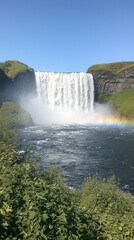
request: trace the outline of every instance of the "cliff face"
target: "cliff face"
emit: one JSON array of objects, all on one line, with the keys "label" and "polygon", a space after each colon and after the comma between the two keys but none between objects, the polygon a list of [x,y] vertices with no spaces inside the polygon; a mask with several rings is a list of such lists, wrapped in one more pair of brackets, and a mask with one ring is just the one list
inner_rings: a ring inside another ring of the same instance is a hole
[{"label": "cliff face", "polygon": [[0,63],[0,98],[3,99],[9,100],[13,101],[18,102],[20,98],[30,93],[32,94],[36,94],[36,84],[35,79],[34,70],[30,68],[26,65],[17,61],[8,61],[4,63]]},{"label": "cliff face", "polygon": [[34,71],[25,71],[27,72],[23,72],[19,74],[19,75],[15,77],[14,81],[12,83],[12,92],[16,99],[19,99],[20,97],[24,97],[29,94],[36,94],[36,85]]},{"label": "cliff face", "polygon": [[126,89],[134,88],[134,63],[132,62],[128,63],[118,63],[108,64],[96,65],[88,69],[88,72],[92,73],[93,75],[95,86],[95,99],[98,100],[100,94],[111,94],[120,92]]}]

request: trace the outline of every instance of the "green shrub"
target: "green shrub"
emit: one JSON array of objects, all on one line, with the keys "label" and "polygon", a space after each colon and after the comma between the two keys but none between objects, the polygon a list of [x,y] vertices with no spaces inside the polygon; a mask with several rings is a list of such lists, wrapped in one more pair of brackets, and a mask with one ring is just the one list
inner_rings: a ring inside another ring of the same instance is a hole
[{"label": "green shrub", "polygon": [[104,230],[104,237],[107,239],[121,240],[122,239],[130,240],[134,239],[134,223],[133,225],[134,217],[134,206],[132,202],[132,197],[128,194],[125,193],[120,190],[114,178],[109,179],[104,181],[95,177],[96,178],[89,178],[84,184],[81,191],[81,197],[80,202],[81,206],[85,208],[88,212],[93,214],[97,218]]},{"label": "green shrub", "polygon": [[83,208],[80,208],[77,202],[76,203],[74,194],[64,183],[56,169],[53,169],[49,171],[41,171],[36,165],[36,167],[31,163],[27,162],[26,154],[20,154],[12,144],[8,145],[1,143],[0,156],[0,223],[1,239],[26,239],[30,240],[39,239],[56,239],[58,240],[63,239],[67,240],[78,239],[102,239],[102,231],[99,223],[92,214],[88,214]]}]

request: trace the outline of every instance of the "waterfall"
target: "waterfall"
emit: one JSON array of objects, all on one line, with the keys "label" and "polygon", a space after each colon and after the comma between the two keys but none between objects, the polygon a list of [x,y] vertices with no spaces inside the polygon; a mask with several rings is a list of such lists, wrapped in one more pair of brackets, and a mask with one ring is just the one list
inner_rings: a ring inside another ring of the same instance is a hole
[{"label": "waterfall", "polygon": [[87,73],[79,72],[81,73],[68,73],[48,72],[35,72],[36,83],[37,89],[37,93],[39,100],[51,109],[59,108],[59,109],[67,111],[69,110],[87,112],[93,111],[94,99],[94,87],[93,78],[91,74]]},{"label": "waterfall", "polygon": [[29,95],[22,99],[21,105],[25,109],[30,113],[35,124],[95,124],[102,123],[108,121],[114,117],[116,113],[108,104],[100,104],[98,103],[94,104],[94,83],[92,75],[88,73],[79,72],[71,73],[46,72],[35,72],[36,86],[36,95]]}]

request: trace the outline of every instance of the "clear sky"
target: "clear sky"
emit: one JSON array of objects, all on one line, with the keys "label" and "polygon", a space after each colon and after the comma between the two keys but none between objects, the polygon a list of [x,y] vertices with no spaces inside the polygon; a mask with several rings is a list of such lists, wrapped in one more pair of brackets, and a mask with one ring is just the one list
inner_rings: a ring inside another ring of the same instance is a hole
[{"label": "clear sky", "polygon": [[8,60],[18,60],[32,67],[36,70],[67,72],[74,71],[86,71],[88,67],[95,64],[122,61],[134,61],[134,0],[0,0],[0,62]]}]

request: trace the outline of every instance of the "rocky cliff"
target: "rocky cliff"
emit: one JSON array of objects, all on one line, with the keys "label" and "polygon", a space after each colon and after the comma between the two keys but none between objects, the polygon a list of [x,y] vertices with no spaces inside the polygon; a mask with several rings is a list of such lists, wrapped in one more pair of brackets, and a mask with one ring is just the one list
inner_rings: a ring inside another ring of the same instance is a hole
[{"label": "rocky cliff", "polygon": [[111,94],[120,92],[127,89],[134,88],[134,62],[118,62],[120,63],[102,64],[95,65],[89,68],[87,72],[89,72],[93,74],[95,86],[95,99],[98,100],[100,95],[103,94]]}]

